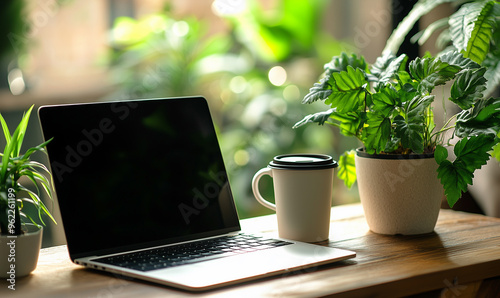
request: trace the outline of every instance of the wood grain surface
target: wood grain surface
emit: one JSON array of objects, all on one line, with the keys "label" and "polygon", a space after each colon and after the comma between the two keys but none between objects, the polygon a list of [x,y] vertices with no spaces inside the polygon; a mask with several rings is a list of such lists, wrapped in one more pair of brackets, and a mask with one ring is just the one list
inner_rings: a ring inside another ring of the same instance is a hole
[{"label": "wood grain surface", "polygon": [[[27,277],[16,279],[16,291],[9,290],[6,280],[0,281],[0,297],[189,297],[193,296],[212,297],[309,297],[332,296],[359,297],[398,297],[402,296],[429,297],[500,297],[500,219],[449,210],[442,210],[434,233],[416,236],[388,236],[371,233],[365,221],[361,204],[332,207],[330,240],[318,244],[351,250],[357,253],[357,258],[328,265],[206,292],[195,294],[149,283],[116,276],[87,269],[71,263],[65,245],[42,249],[37,269]],[[277,235],[276,215],[270,215],[241,221],[244,232],[261,232],[270,235]]]}]

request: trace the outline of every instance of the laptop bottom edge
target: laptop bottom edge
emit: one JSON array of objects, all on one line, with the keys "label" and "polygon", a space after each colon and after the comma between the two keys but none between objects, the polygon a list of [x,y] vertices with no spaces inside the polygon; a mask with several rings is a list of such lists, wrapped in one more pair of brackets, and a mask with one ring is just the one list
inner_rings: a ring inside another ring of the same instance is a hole
[{"label": "laptop bottom edge", "polygon": [[314,272],[313,268],[349,259],[356,256],[355,252],[304,243],[294,243],[293,245],[285,246],[257,252],[244,254],[213,260],[145,272],[107,265],[90,261],[75,261],[89,268],[133,278],[180,289],[188,291],[206,291],[283,274],[287,276],[290,272],[307,273]]}]

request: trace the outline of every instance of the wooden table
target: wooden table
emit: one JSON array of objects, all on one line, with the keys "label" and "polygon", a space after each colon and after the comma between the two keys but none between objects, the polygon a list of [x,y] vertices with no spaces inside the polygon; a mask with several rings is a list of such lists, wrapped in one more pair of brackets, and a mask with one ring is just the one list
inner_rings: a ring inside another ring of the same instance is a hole
[{"label": "wooden table", "polygon": [[[336,295],[349,297],[368,296],[389,297],[415,295],[421,293],[426,297],[477,297],[500,297],[500,219],[448,210],[441,210],[435,233],[417,236],[385,236],[370,232],[364,218],[362,207],[358,204],[332,207],[330,241],[322,244],[357,251],[357,258],[296,273],[269,278],[198,294],[181,291],[140,281],[126,279],[80,267],[71,263],[65,246],[42,249],[37,269],[28,277],[20,278],[16,281],[16,291],[8,290],[6,280],[0,282],[0,297],[180,297],[203,296],[230,297],[274,297],[279,296],[312,297]],[[243,231],[276,234],[276,216],[272,215],[242,220]]]}]

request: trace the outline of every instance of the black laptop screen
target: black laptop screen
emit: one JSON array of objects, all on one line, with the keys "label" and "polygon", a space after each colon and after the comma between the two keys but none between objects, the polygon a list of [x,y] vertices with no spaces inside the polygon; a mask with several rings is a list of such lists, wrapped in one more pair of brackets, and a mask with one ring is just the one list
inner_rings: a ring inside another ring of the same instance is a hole
[{"label": "black laptop screen", "polygon": [[189,98],[163,99],[40,107],[39,114],[45,139],[54,138],[47,147],[55,186],[69,249],[72,257],[95,252],[113,252],[120,248],[138,248],[156,244],[165,244],[180,240],[188,240],[203,235],[212,235],[239,229],[239,224],[222,157],[206,100],[200,97]]}]

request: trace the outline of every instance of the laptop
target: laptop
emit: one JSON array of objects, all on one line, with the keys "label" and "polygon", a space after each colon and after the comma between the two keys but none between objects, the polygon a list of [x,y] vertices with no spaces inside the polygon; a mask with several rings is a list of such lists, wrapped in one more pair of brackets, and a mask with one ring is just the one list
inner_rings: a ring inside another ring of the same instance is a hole
[{"label": "laptop", "polygon": [[[118,274],[191,291],[206,290],[344,260],[355,257],[355,252],[283,239],[270,239],[257,235],[242,234],[238,217],[216,133],[206,99],[196,96],[190,97],[41,106],[38,111],[44,139],[52,139],[47,148],[56,194],[60,209],[70,257],[74,263],[95,269]],[[197,246],[195,253],[187,252]],[[220,251],[213,250],[214,244]]]}]

